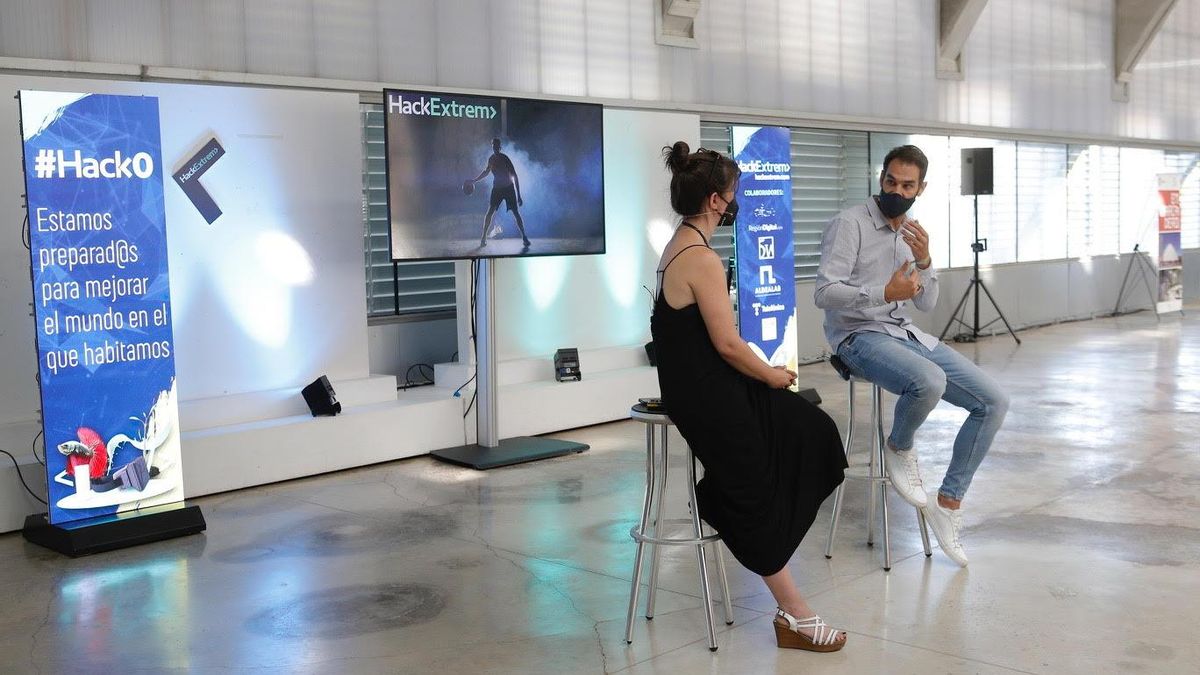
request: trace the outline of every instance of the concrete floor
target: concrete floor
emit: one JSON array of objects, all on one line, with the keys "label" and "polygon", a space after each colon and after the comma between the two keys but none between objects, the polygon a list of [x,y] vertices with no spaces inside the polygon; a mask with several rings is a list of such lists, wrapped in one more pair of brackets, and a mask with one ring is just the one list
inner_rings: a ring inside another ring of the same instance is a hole
[{"label": "concrete floor", "polygon": [[[639,617],[630,647],[622,639],[634,548],[626,532],[638,516],[643,487],[644,427],[630,420],[560,434],[593,446],[581,455],[477,474],[421,458],[202,499],[210,530],[203,535],[77,560],[64,559],[9,534],[0,538],[0,672],[488,672],[543,673],[587,672],[1030,673],[1199,672],[1200,662],[1200,307],[1157,322],[1148,313],[1026,331],[1020,348],[1004,336],[963,348],[1012,393],[1012,410],[965,503],[966,543],[972,566],[961,570],[938,551],[924,557],[911,508],[892,497],[894,569],[881,571],[882,551],[865,547],[865,486],[851,480],[834,558],[823,558],[829,504],[789,565],[811,602],[831,623],[850,631],[849,646],[835,655],[776,650],[771,625],[772,600],[759,580],[729,560],[736,623],[719,627],[719,652],[707,650],[694,555],[680,548],[667,552],[657,615],[651,623]],[[943,404],[917,436],[926,480],[936,486],[963,413]],[[802,368],[801,381],[817,388],[840,423],[845,422],[845,389],[827,365]],[[673,507],[684,512],[677,481]]]}]

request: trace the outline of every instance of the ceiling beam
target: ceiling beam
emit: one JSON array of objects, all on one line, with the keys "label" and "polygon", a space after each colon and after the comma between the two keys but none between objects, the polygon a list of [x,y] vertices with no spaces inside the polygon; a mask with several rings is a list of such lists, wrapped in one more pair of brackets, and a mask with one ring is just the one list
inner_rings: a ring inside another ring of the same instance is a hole
[{"label": "ceiling beam", "polygon": [[700,47],[695,39],[694,20],[700,10],[701,0],[654,0],[655,38],[656,43],[661,45],[694,48]]},{"label": "ceiling beam", "polygon": [[1161,28],[1166,17],[1178,0],[1115,0],[1114,15],[1114,80],[1113,99],[1120,101],[1128,101],[1128,86],[1133,77],[1133,71],[1147,48]]},{"label": "ceiling beam", "polygon": [[965,73],[962,61],[962,54],[969,36],[987,4],[987,0],[940,0],[938,4],[939,19],[938,54],[936,70],[937,77],[944,79],[963,79]]}]

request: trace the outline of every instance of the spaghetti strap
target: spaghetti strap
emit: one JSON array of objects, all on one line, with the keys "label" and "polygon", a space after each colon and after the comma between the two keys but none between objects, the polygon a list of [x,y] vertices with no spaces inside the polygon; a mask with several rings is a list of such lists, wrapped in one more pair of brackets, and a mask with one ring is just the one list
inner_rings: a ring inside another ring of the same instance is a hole
[{"label": "spaghetti strap", "polygon": [[711,247],[706,244],[691,244],[679,250],[668,262],[662,269],[656,271],[658,284],[658,292],[656,297],[661,297],[663,292],[663,284],[662,284],[666,271],[673,262],[683,253],[690,248],[698,247],[709,248],[711,251]]},{"label": "spaghetti strap", "polygon": [[667,269],[682,253],[691,248],[698,247],[711,248],[705,244],[692,244],[683,248],[674,255],[662,269],[657,271],[661,274],[664,274]]}]

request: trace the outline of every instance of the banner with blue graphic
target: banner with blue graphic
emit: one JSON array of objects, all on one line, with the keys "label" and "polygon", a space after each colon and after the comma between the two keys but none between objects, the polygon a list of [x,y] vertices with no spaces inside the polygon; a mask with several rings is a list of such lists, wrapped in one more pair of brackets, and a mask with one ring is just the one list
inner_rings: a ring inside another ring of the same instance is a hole
[{"label": "banner with blue graphic", "polygon": [[35,316],[51,523],[60,524],[183,499],[166,237],[158,103],[154,97],[20,91],[20,101]]},{"label": "banner with blue graphic", "polygon": [[795,299],[790,152],[790,133],[786,127],[735,126],[731,126],[733,155],[742,172],[737,193],[739,208],[735,231],[738,325],[740,335],[762,359],[772,365],[782,365],[795,370],[799,358],[795,320]]}]

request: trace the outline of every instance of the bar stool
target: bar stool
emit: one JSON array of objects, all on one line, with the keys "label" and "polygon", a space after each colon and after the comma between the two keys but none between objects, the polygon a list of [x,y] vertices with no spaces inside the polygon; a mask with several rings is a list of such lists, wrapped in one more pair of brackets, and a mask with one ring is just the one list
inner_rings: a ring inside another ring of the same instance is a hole
[{"label": "bar stool", "polygon": [[[716,556],[716,564],[721,585],[726,625],[733,624],[732,608],[723,556],[719,546],[720,534],[706,534],[697,509],[695,457],[688,446],[686,461],[690,519],[662,519],[666,491],[669,455],[668,448],[668,430],[673,424],[666,412],[658,408],[651,410],[641,402],[631,407],[631,418],[646,424],[647,454],[647,482],[641,517],[638,525],[630,529],[630,536],[636,543],[635,566],[631,589],[626,628],[626,643],[632,643],[633,621],[638,605],[646,544],[654,545],[645,617],[649,620],[653,618],[657,591],[661,546],[694,546],[697,552],[702,595],[707,622],[710,652],[717,649],[716,636],[708,574],[708,565],[705,546],[712,543]],[[665,526],[673,523],[691,523],[691,536],[670,537],[666,535]],[[660,441],[655,442],[656,431]]]},{"label": "bar stool", "polygon": [[[876,500],[876,487],[882,510],[882,534],[885,552],[884,571],[891,571],[890,535],[888,517],[887,491],[891,481],[884,461],[885,439],[883,424],[882,389],[878,385],[854,376],[838,356],[832,355],[829,360],[830,364],[848,384],[848,396],[849,418],[844,446],[846,454],[849,458],[854,437],[855,415],[855,385],[861,383],[871,385],[871,417],[872,437],[869,467],[865,477],[869,484],[868,534],[867,545],[873,547],[874,539]],[[834,541],[839,520],[845,483],[836,487],[831,525],[825,553],[826,559],[831,559]],[[925,517],[921,509],[914,507],[917,513],[925,556],[932,556]]]}]

